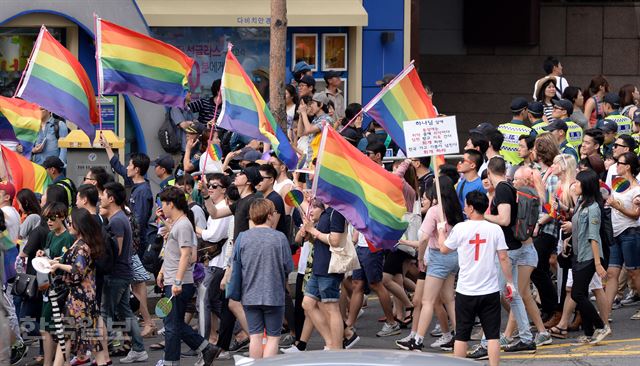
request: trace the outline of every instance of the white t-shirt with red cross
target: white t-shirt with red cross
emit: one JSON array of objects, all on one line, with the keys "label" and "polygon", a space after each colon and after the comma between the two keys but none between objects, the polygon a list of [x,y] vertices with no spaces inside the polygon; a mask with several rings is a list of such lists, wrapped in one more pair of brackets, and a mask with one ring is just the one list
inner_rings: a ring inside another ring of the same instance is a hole
[{"label": "white t-shirt with red cross", "polygon": [[487,295],[499,291],[498,270],[496,263],[497,250],[508,250],[501,227],[497,225],[484,220],[470,220],[456,224],[445,241],[445,245],[452,250],[457,250],[459,266],[460,267],[456,291],[464,295],[471,296]]}]

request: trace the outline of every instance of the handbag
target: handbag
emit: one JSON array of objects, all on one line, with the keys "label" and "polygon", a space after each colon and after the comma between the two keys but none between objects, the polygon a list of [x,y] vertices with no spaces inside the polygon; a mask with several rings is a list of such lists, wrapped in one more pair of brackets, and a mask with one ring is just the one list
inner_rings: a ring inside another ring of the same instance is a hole
[{"label": "handbag", "polygon": [[14,285],[12,291],[12,295],[21,297],[24,300],[30,300],[35,298],[38,292],[38,288],[37,284],[36,275],[34,275],[23,273],[18,273],[15,279]]},{"label": "handbag", "polygon": [[197,255],[197,261],[200,263],[206,263],[220,254],[225,243],[227,242],[228,238],[225,238],[221,240],[216,242],[212,242],[208,241],[198,238]]},{"label": "handbag", "polygon": [[[349,227],[345,227],[345,231],[340,236],[339,244],[335,246],[330,245],[331,256],[328,271],[329,274],[343,274],[361,268],[353,242],[348,239],[347,231]],[[334,211],[332,211],[331,216],[332,216]]]},{"label": "handbag", "polygon": [[[413,212],[406,212],[403,216],[403,221],[408,222],[408,226],[403,236],[406,240],[413,241],[419,241],[419,230],[422,224],[422,218],[420,213],[421,209],[421,205],[419,199],[414,205]],[[416,258],[417,254],[417,250],[413,247],[408,245],[402,244],[398,244],[396,248],[401,251],[407,254],[412,258]]]}]

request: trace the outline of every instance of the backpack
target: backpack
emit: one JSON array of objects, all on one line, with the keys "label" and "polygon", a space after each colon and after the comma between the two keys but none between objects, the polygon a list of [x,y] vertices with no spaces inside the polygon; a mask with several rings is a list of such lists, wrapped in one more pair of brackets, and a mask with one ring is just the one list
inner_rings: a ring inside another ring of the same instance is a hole
[{"label": "backpack", "polygon": [[517,211],[516,220],[511,228],[514,234],[515,240],[524,241],[532,237],[533,232],[537,223],[541,207],[540,200],[535,190],[530,187],[524,187],[517,189],[510,185],[510,187],[514,190],[516,195]]},{"label": "backpack", "polygon": [[118,255],[118,250],[119,250],[117,241],[114,235],[106,225],[101,225],[101,234],[103,239],[104,247],[104,252],[101,257],[95,260],[96,268],[98,273],[105,275],[109,275],[113,270],[115,266]]},{"label": "backpack", "polygon": [[158,137],[160,141],[161,147],[168,153],[173,154],[181,151],[181,141],[179,137],[177,128],[173,122],[171,116],[170,109],[167,109],[165,115],[165,119],[158,132]]}]

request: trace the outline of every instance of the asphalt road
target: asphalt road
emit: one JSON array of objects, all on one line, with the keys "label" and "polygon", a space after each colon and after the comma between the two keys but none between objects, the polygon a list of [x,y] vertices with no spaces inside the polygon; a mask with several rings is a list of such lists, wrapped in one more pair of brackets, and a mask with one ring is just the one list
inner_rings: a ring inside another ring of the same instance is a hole
[{"label": "asphalt road", "polygon": [[[570,333],[570,338],[564,340],[554,339],[554,344],[540,347],[535,354],[508,354],[502,353],[502,365],[521,365],[542,366],[553,365],[563,366],[568,365],[595,366],[636,366],[640,364],[640,321],[629,320],[630,316],[640,307],[640,302],[633,305],[613,311],[613,334],[598,346],[580,346],[572,345],[572,340],[583,333],[579,332]],[[375,337],[375,333],[379,330],[382,324],[377,322],[377,318],[383,315],[378,302],[375,298],[370,298],[368,307],[358,321],[357,330],[362,340],[353,348],[386,349],[396,349],[394,340],[403,337],[410,331],[405,329],[401,335],[384,338]],[[154,365],[163,356],[162,351],[149,351],[150,358],[147,362],[134,364],[141,366]],[[323,344],[319,335],[315,332],[309,344],[311,350],[322,350]],[[191,365],[196,362],[196,357],[182,357],[181,365]],[[34,345],[21,365],[31,360],[37,349]],[[231,360],[217,360],[213,364],[228,366],[235,363]],[[162,340],[161,336],[145,340],[146,346]],[[436,339],[428,335],[425,339],[425,344],[431,343]],[[436,350],[425,348],[425,352],[446,353]],[[478,361],[479,365],[487,364],[487,361]],[[113,359],[115,366],[120,364],[117,359]],[[187,351],[187,347],[183,345],[183,351]],[[158,325],[162,324],[158,319]]]}]

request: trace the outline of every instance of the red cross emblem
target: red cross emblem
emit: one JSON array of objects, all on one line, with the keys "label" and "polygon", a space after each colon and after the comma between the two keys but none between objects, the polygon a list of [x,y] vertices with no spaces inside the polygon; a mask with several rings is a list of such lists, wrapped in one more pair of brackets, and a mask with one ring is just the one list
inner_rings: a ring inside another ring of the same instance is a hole
[{"label": "red cross emblem", "polygon": [[486,243],[486,239],[480,239],[480,237],[478,233],[475,234],[475,239],[469,241],[469,244],[474,245],[475,245],[475,261],[477,261],[479,260],[479,256],[480,244],[484,244]]}]

